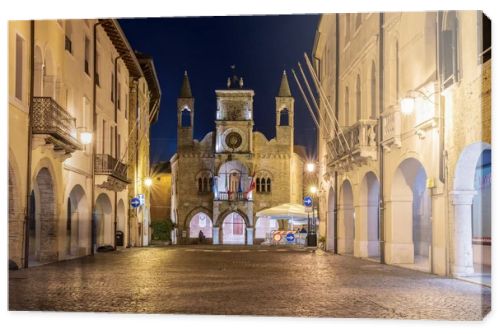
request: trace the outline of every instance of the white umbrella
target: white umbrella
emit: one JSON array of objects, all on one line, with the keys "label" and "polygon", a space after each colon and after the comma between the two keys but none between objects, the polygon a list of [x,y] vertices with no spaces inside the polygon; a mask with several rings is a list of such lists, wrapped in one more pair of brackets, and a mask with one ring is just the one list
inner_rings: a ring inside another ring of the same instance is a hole
[{"label": "white umbrella", "polygon": [[272,219],[282,219],[301,220],[305,220],[308,218],[308,214],[305,210],[305,206],[298,204],[287,203],[277,206],[262,210],[256,213],[256,217],[268,217]]}]

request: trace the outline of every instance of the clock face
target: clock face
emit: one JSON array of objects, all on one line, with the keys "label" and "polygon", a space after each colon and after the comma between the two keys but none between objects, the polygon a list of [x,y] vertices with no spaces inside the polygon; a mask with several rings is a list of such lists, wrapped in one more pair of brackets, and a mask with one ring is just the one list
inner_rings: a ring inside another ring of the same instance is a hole
[{"label": "clock face", "polygon": [[236,132],[231,132],[226,136],[225,141],[226,145],[231,149],[237,149],[242,143],[242,138],[240,134]]}]

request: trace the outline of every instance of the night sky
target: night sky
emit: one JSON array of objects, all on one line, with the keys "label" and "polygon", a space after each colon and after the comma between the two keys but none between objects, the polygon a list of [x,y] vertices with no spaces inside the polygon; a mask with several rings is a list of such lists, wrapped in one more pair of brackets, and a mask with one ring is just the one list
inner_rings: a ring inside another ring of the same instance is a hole
[{"label": "night sky", "polygon": [[316,129],[302,98],[291,72],[291,68],[297,68],[298,60],[304,65],[303,53],[311,54],[319,15],[288,15],[286,16],[242,16],[186,18],[120,19],[119,21],[132,47],[137,50],[153,57],[162,90],[161,108],[158,122],[151,127],[151,163],[169,160],[176,151],[176,128],[177,123],[176,100],[180,90],[184,70],[188,71],[193,95],[195,100],[194,138],[200,140],[215,127],[214,121],[216,108],[215,89],[225,88],[227,78],[231,72],[230,65],[236,65],[236,73],[244,78],[244,88],[254,90],[254,130],[263,132],[268,139],[275,136],[275,97],[278,91],[283,70],[286,69],[292,94],[295,98],[295,145],[306,145],[308,157],[314,157],[316,148]]}]

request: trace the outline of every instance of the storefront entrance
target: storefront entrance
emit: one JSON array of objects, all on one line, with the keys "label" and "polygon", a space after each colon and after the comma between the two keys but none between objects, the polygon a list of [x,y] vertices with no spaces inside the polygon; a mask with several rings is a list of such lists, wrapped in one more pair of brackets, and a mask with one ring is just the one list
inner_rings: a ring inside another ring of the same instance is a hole
[{"label": "storefront entrance", "polygon": [[236,212],[232,212],[226,216],[223,222],[222,227],[222,244],[238,244],[245,245],[245,223],[244,219],[241,215]]}]

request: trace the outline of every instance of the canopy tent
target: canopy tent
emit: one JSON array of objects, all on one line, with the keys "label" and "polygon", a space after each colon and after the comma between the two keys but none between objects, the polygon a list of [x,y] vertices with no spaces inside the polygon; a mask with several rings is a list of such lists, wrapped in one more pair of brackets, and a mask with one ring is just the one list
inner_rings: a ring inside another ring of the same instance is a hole
[{"label": "canopy tent", "polygon": [[277,206],[262,210],[256,213],[256,217],[268,217],[272,219],[289,219],[293,221],[303,221],[308,219],[308,214],[305,210],[305,206],[298,204],[287,203]]}]

